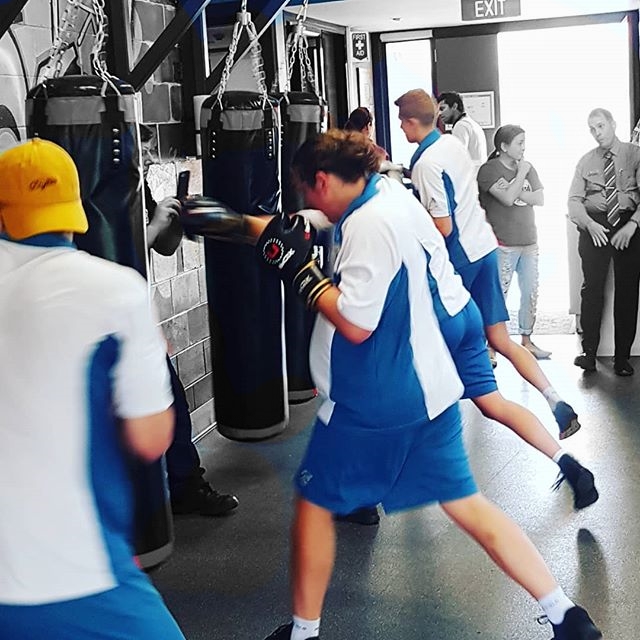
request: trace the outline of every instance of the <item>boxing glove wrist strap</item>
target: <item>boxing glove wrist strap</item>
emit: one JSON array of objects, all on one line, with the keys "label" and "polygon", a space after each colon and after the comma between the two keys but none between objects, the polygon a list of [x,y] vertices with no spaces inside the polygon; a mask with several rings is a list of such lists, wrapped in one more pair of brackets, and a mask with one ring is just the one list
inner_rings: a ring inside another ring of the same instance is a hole
[{"label": "boxing glove wrist strap", "polygon": [[293,279],[293,284],[297,294],[305,300],[307,307],[313,308],[319,298],[326,290],[332,286],[332,282],[320,269],[315,259],[312,259],[300,269]]}]

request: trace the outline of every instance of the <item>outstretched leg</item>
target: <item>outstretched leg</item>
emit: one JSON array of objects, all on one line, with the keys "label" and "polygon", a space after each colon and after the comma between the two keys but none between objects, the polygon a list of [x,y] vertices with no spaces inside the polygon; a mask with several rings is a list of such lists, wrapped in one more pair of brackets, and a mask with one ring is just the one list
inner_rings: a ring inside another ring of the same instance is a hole
[{"label": "outstretched leg", "polygon": [[501,423],[510,429],[526,442],[552,460],[561,449],[559,445],[533,413],[524,407],[503,397],[498,390],[472,399],[484,416]]},{"label": "outstretched leg", "polygon": [[580,427],[577,415],[570,405],[561,399],[544,374],[535,358],[526,348],[511,340],[504,321],[485,327],[486,336],[490,346],[510,361],[521,376],[541,392],[547,400],[560,429],[560,439],[564,439],[576,433]]},{"label": "outstretched leg", "polygon": [[578,607],[564,594],[536,548],[519,526],[509,518],[498,508],[480,494],[476,493],[470,497],[441,504],[444,511],[455,523],[481,545],[496,564],[512,579],[538,600],[546,615],[553,626],[556,638],[571,638],[577,640],[598,640],[603,637],[584,609]]}]

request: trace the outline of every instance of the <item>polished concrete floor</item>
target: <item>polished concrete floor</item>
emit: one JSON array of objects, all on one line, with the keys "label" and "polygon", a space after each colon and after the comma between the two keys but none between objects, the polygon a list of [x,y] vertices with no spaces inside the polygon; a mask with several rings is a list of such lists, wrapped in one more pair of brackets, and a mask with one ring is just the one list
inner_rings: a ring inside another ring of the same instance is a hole
[{"label": "polished concrete floor", "polygon": [[[469,402],[464,402],[465,436],[472,465],[481,490],[516,520],[534,541],[570,597],[587,607],[608,640],[636,640],[640,635],[637,607],[640,602],[640,425],[640,362],[635,362],[639,374],[629,379],[614,376],[609,360],[599,360],[597,373],[585,374],[571,365],[576,349],[575,336],[540,336],[539,346],[553,350],[552,358],[542,366],[556,388],[579,412],[583,430],[565,442],[566,448],[594,471],[601,501],[580,513],[573,513],[570,489],[563,487],[557,494],[549,490],[556,476],[556,466],[498,425],[483,418]],[[322,621],[322,640],[528,640],[552,638],[550,627],[537,625],[538,604],[501,574],[474,543],[454,527],[436,506],[382,519],[379,527],[338,524],[338,558]],[[290,479],[303,452],[314,413],[313,403],[292,408],[291,426],[280,437],[258,444],[230,442],[214,432],[198,444],[214,487],[237,493],[241,506],[230,517],[215,519],[184,515],[176,520],[176,545],[174,555],[151,575],[189,640],[262,640],[276,625],[289,620],[287,572],[289,523],[292,493]],[[555,424],[546,403],[538,393],[521,381],[508,362],[500,359],[496,374],[503,394],[530,407],[555,434]]]}]

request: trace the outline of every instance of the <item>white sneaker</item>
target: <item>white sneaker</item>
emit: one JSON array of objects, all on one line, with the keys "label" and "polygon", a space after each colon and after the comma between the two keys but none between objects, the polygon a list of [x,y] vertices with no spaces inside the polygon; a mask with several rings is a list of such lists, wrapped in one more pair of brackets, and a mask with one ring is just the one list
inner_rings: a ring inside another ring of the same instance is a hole
[{"label": "white sneaker", "polygon": [[522,346],[530,352],[537,360],[548,359],[552,354],[552,352],[542,349],[535,345],[535,344],[531,342]]}]

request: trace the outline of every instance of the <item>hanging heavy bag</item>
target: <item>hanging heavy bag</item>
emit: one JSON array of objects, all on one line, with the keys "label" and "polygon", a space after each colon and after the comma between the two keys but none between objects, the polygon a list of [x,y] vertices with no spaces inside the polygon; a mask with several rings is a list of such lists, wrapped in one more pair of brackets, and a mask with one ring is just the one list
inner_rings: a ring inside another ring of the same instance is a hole
[{"label": "hanging heavy bag", "polygon": [[[282,160],[281,164],[282,184],[282,204],[284,213],[294,213],[304,208],[304,203],[301,193],[292,182],[290,169],[294,155],[300,146],[308,139],[316,135],[322,130],[325,117],[325,104],[323,99],[314,93],[292,91],[284,94],[280,102],[280,110],[282,126]],[[311,375],[309,364],[309,344],[316,313],[306,308],[291,289],[291,285],[285,281],[285,330],[288,397],[290,403],[301,403],[313,399],[317,393]],[[332,244],[332,233],[327,231],[320,231],[317,235],[314,251],[322,268],[330,272],[329,258]]]},{"label": "hanging heavy bag", "polygon": [[[219,432],[228,438],[240,440],[257,440],[275,435],[283,430],[288,422],[282,333],[282,290],[278,277],[264,270],[256,263],[253,250],[247,246],[205,238],[206,271],[212,352],[215,415]],[[274,102],[260,93],[237,91],[209,97],[202,105],[201,120],[203,183],[204,195],[218,199],[237,211],[256,216],[276,213],[279,200],[278,153],[279,145],[277,115]]]},{"label": "hanging heavy bag", "polygon": [[75,76],[71,75],[44,80],[28,93],[26,105],[27,130],[29,137],[37,136],[53,141],[67,150],[76,163],[80,177],[82,201],[89,223],[89,232],[74,239],[78,247],[92,254],[134,268],[146,276],[146,250],[144,238],[144,220],[135,117],[134,90],[130,85],[116,79],[109,83],[97,76]]}]

